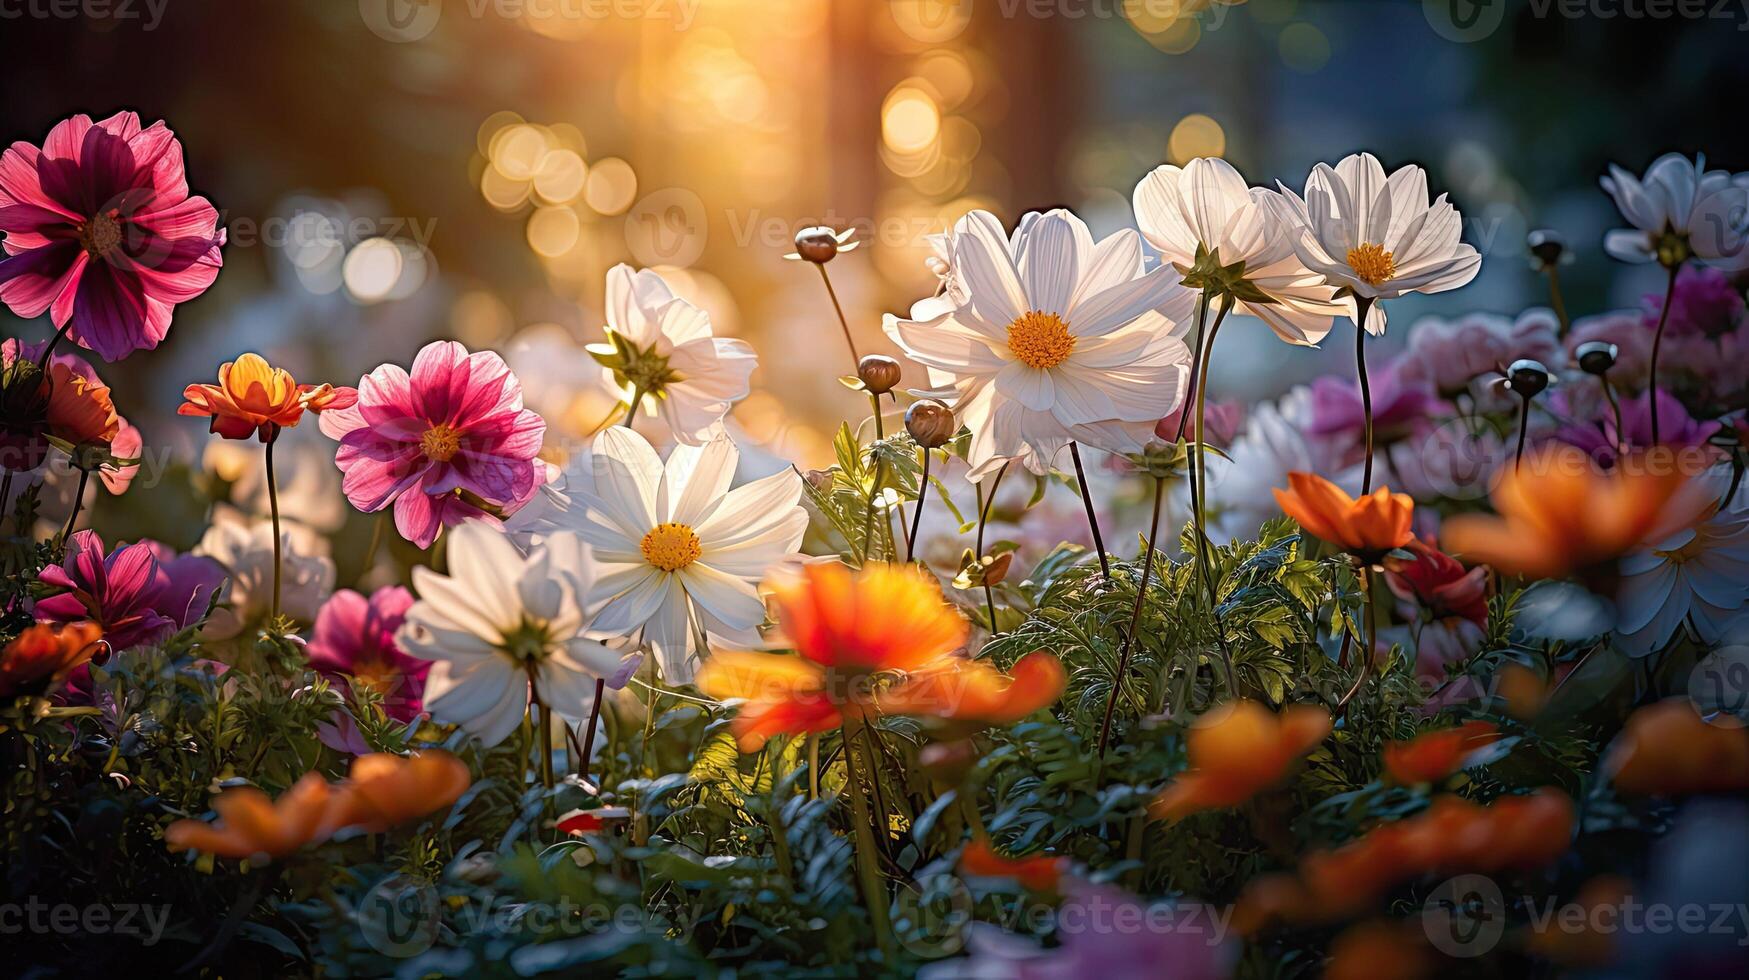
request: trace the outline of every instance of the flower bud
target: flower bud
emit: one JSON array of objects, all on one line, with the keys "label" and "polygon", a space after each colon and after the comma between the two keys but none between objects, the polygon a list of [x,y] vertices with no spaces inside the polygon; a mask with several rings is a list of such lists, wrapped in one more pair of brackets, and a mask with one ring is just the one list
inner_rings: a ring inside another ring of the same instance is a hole
[{"label": "flower bud", "polygon": [[876,396],[886,394],[899,384],[901,376],[901,366],[893,357],[877,354],[864,355],[859,361],[857,370],[858,376],[867,390]]},{"label": "flower bud", "polygon": [[797,255],[806,261],[822,265],[836,257],[840,244],[838,235],[832,228],[821,226],[814,226],[801,229],[795,234],[794,243]]},{"label": "flower bud", "polygon": [[1564,238],[1557,231],[1545,229],[1531,231],[1527,238],[1527,249],[1541,267],[1550,267],[1556,265],[1561,259],[1566,249]]},{"label": "flower bud", "polygon": [[1618,354],[1618,345],[1604,341],[1591,341],[1581,345],[1576,349],[1577,360],[1582,370],[1589,374],[1601,376],[1607,373],[1615,365]]},{"label": "flower bud", "polygon": [[1527,400],[1542,392],[1549,384],[1550,376],[1547,368],[1538,361],[1531,359],[1520,359],[1510,365],[1508,371],[1509,386],[1514,393]]},{"label": "flower bud", "polygon": [[916,442],[925,449],[937,449],[950,441],[958,431],[958,424],[951,410],[941,402],[933,399],[923,399],[910,406],[906,411],[905,422],[907,431]]}]

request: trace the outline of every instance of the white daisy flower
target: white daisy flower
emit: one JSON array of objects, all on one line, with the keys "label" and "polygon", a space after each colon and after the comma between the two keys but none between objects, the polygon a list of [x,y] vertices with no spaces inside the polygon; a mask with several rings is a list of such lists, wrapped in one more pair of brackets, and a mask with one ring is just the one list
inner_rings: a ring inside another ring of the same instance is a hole
[{"label": "white daisy flower", "polygon": [[749,377],[758,362],[752,347],[742,340],[713,337],[709,314],[676,295],[657,273],[620,264],[609,270],[606,281],[606,329],[610,343],[590,345],[588,351],[606,370],[610,383],[619,390],[622,401],[661,419],[680,443],[701,446],[734,402],[749,394]]},{"label": "white daisy flower", "polygon": [[1749,215],[1749,179],[1720,170],[1705,171],[1703,156],[1691,161],[1673,152],[1657,159],[1641,179],[1613,164],[1600,183],[1632,227],[1607,231],[1604,248],[1613,258],[1632,263],[1656,262],[1673,269],[1691,257],[1732,272],[1749,267],[1749,246],[1744,237]]},{"label": "white daisy flower", "polygon": [[[1647,550],[1626,557],[1622,563],[1618,595],[1618,646],[1632,657],[1644,657],[1663,649],[1684,624],[1704,644],[1718,643],[1726,625],[1749,601],[1749,504],[1742,492],[1734,501],[1697,526],[1678,533]],[[1728,487],[1730,472],[1726,466],[1710,472],[1707,479]]]},{"label": "white daisy flower", "polygon": [[412,573],[418,597],[395,640],[410,655],[435,662],[425,684],[424,705],[438,721],[459,724],[489,746],[498,744],[521,724],[534,695],[555,714],[577,724],[585,720],[593,704],[595,681],[604,678],[611,687],[623,686],[638,662],[589,637],[583,599],[589,584],[582,571],[582,546],[574,533],[554,533],[525,558],[503,532],[482,522],[467,522],[449,531],[448,576],[420,565]]},{"label": "white daisy flower", "polygon": [[[1380,162],[1368,152],[1347,156],[1334,167],[1319,162],[1308,177],[1303,198],[1283,185],[1276,202],[1302,230],[1294,244],[1303,262],[1346,296],[1367,300],[1391,299],[1410,292],[1435,293],[1460,287],[1474,279],[1481,262],[1477,249],[1460,241],[1463,219],[1444,194],[1430,203],[1426,170],[1411,163],[1387,176]],[[1375,303],[1370,308],[1365,326],[1368,332],[1379,336],[1385,330],[1385,311]]]},{"label": "white daisy flower", "polygon": [[1299,345],[1314,345],[1330,331],[1334,317],[1345,311],[1334,299],[1335,290],[1305,266],[1293,247],[1299,233],[1272,202],[1279,196],[1268,188],[1249,188],[1241,174],[1222,158],[1197,158],[1182,168],[1163,164],[1143,178],[1134,191],[1133,206],[1142,235],[1183,275],[1186,286],[1231,297],[1233,313],[1262,319],[1282,340]]},{"label": "white daisy flower", "polygon": [[[271,610],[275,557],[272,522],[266,518],[252,519],[233,507],[222,505],[214,510],[213,521],[191,553],[212,558],[225,568],[229,584],[224,605],[215,610],[202,632],[211,639],[224,640],[238,635],[250,624],[264,623]],[[327,539],[296,523],[282,524],[281,614],[310,624],[335,585],[336,567],[329,557]]]},{"label": "white daisy flower", "polygon": [[953,280],[942,300],[963,292],[964,303],[920,303],[922,318],[885,317],[884,330],[907,355],[927,367],[937,396],[950,400],[957,416],[973,433],[968,457],[977,481],[1007,460],[1021,459],[1032,471],[1043,473],[1071,439],[1114,453],[1139,452],[1151,438],[1153,424],[1176,408],[1183,398],[1191,354],[1178,336],[1186,325],[1193,299],[1169,266],[1146,271],[1138,235],[1124,230],[1095,244],[1085,223],[1064,209],[1025,217],[1011,238],[993,214],[975,210],[960,220],[952,233]]},{"label": "white daisy flower", "polygon": [[697,635],[747,647],[761,643],[757,628],[765,621],[765,604],[756,586],[774,566],[801,558],[798,552],[809,518],[799,502],[804,487],[793,467],[730,490],[741,452],[721,429],[702,447],[675,446],[665,465],[649,442],[630,428],[615,426],[598,435],[592,447],[593,485],[572,488],[573,502],[583,504],[563,517],[591,547],[593,559],[603,574],[588,592],[588,604],[600,604],[593,627],[600,631],[627,634],[642,628],[642,639],[661,659],[664,677],[673,684],[691,680],[695,659],[707,653]]}]

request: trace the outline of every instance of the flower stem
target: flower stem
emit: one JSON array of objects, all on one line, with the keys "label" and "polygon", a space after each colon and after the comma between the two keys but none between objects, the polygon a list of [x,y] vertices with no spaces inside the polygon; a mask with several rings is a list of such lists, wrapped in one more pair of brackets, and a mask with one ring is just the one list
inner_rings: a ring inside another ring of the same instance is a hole
[{"label": "flower stem", "polygon": [[[1207,314],[1210,301],[1208,290],[1201,290],[1196,323],[1197,337],[1196,348],[1192,361],[1189,383],[1192,393],[1198,388],[1202,374],[1201,365],[1208,339],[1206,327]],[[1181,412],[1174,443],[1183,440],[1187,423],[1190,417],[1190,405],[1186,404]]]},{"label": "flower stem", "polygon": [[846,791],[852,806],[852,829],[856,840],[855,857],[858,878],[884,960],[890,965],[897,961],[886,888],[879,867],[878,843],[874,835],[877,818],[884,827],[888,815],[872,813],[863,783],[864,778],[875,779],[871,760],[864,757],[857,746],[867,722],[859,706],[852,705],[846,713],[842,736],[847,768]]},{"label": "flower stem", "polygon": [[859,363],[860,358],[844,313],[824,264],[816,263],[841,326],[852,360],[852,373],[854,374]]},{"label": "flower stem", "polygon": [[605,691],[605,679],[598,678],[595,683],[594,698],[580,752],[578,767],[579,778],[584,781],[588,779],[597,727]]},{"label": "flower stem", "polygon": [[621,424],[628,428],[633,428],[637,412],[645,393],[641,387],[634,387],[625,418]]},{"label": "flower stem", "polygon": [[923,449],[922,474],[920,479],[918,496],[909,536],[907,540],[907,563],[913,562],[929,482],[930,450]]},{"label": "flower stem", "polygon": [[265,445],[265,464],[272,528],[274,557],[272,599],[270,608],[269,625],[270,630],[279,619],[281,600],[281,579],[282,547],[279,509],[274,464],[274,448],[278,435],[276,430]]},{"label": "flower stem", "polygon": [[1108,558],[1103,543],[1077,442],[1071,441],[1069,446],[1086,515],[1103,576],[1109,580],[1111,574]]},{"label": "flower stem", "polygon": [[1619,454],[1626,451],[1625,435],[1623,429],[1623,420],[1619,401],[1612,385],[1605,373],[1599,379],[1607,401],[1611,407],[1616,427],[1612,448]]},{"label": "flower stem", "polygon": [[70,316],[68,321],[60,327],[45,346],[37,365],[39,373],[44,373],[55,349],[58,344],[66,335],[74,322]]},{"label": "flower stem", "polygon": [[1129,666],[1134,640],[1138,630],[1146,593],[1150,582],[1153,558],[1156,547],[1165,483],[1163,479],[1156,478],[1153,499],[1152,521],[1144,555],[1144,565],[1128,629],[1123,640],[1118,666],[1102,722],[1098,744],[1098,755],[1102,757],[1107,746],[1116,703]]},{"label": "flower stem", "polygon": [[783,773],[784,756],[787,749],[787,741],[779,737],[771,739],[767,747],[771,768],[771,792],[768,804],[767,820],[778,870],[786,882],[792,882],[795,877],[783,820],[784,801],[780,795]]},{"label": "flower stem", "polygon": [[1363,472],[1362,494],[1368,493],[1371,489],[1374,455],[1374,430],[1372,401],[1369,376],[1365,356],[1365,347],[1368,334],[1365,328],[1374,300],[1366,297],[1356,297],[1356,369],[1363,407],[1365,456]]},{"label": "flower stem", "polygon": [[1558,338],[1564,340],[1571,328],[1571,323],[1565,306],[1557,269],[1554,263],[1549,263],[1547,267],[1551,298],[1551,304],[1557,317],[1559,329]]},{"label": "flower stem", "polygon": [[1671,265],[1669,269],[1668,284],[1658,323],[1656,328],[1648,366],[1648,398],[1650,405],[1650,418],[1651,440],[1653,446],[1660,445],[1660,434],[1658,404],[1657,373],[1661,345],[1674,296],[1680,265]]},{"label": "flower stem", "polygon": [[1194,476],[1192,490],[1198,562],[1200,566],[1218,642],[1222,653],[1229,693],[1237,695],[1232,655],[1226,641],[1219,611],[1218,595],[1213,575],[1209,538],[1206,529],[1206,479],[1205,407],[1206,388],[1214,343],[1220,327],[1234,302],[1228,295],[1224,299],[1214,322],[1201,345],[1202,350],[1194,399]]},{"label": "flower stem", "polygon": [[[977,559],[981,565],[984,554],[984,535],[990,509],[994,502],[996,494],[1009,463],[1005,462],[999,468],[991,482],[990,490],[987,496],[982,493],[981,484],[978,488],[980,509],[978,531],[976,541]],[[997,634],[996,611],[991,587],[986,580],[983,585],[990,622],[990,632],[993,636]]]},{"label": "flower stem", "polygon": [[90,470],[80,467],[80,476],[69,517],[60,537],[60,541],[63,547],[74,531],[88,483]]},{"label": "flower stem", "polygon": [[1519,428],[1517,437],[1514,468],[1515,472],[1520,468],[1526,440],[1531,401],[1529,397],[1523,397]]},{"label": "flower stem", "polygon": [[1375,613],[1369,569],[1363,565],[1358,568],[1359,581],[1363,599],[1365,632],[1361,649],[1358,654],[1359,671],[1353,685],[1337,705],[1338,716],[1344,713],[1352,700],[1362,688],[1369,676],[1376,640],[1376,628]]}]

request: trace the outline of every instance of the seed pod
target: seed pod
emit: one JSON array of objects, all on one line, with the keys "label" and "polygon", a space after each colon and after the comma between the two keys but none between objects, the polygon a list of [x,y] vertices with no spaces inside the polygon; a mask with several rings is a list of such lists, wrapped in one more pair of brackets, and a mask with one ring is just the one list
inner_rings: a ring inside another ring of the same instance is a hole
[{"label": "seed pod", "polygon": [[1592,341],[1581,345],[1576,350],[1577,360],[1582,370],[1589,374],[1602,376],[1612,369],[1616,362],[1618,354],[1618,345],[1604,341]]},{"label": "seed pod", "polygon": [[1531,359],[1521,359],[1512,363],[1508,370],[1508,379],[1511,390],[1522,398],[1529,399],[1546,389],[1550,380],[1548,369],[1538,361]]},{"label": "seed pod", "polygon": [[822,226],[814,226],[802,229],[795,234],[794,243],[797,255],[807,261],[822,265],[836,257],[840,244],[837,233],[831,228]]},{"label": "seed pod", "polygon": [[1566,250],[1564,238],[1557,231],[1546,229],[1531,231],[1527,238],[1527,249],[1541,267],[1555,266],[1561,259]]},{"label": "seed pod", "polygon": [[862,357],[858,363],[858,376],[867,390],[876,396],[886,394],[899,384],[901,376],[901,366],[893,357],[877,354],[870,354]]},{"label": "seed pod", "polygon": [[950,441],[958,431],[958,424],[951,410],[939,401],[932,399],[923,399],[910,406],[905,415],[906,429],[915,441],[925,449],[936,449]]}]

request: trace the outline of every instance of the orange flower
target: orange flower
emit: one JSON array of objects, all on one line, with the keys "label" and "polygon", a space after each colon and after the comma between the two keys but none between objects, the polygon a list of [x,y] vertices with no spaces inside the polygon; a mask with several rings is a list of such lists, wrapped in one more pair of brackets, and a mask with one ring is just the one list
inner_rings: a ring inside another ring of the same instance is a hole
[{"label": "orange flower", "polygon": [[329,384],[315,385],[297,383],[289,372],[272,366],[257,354],[245,353],[235,361],[220,365],[217,384],[191,384],[184,389],[185,403],[179,407],[178,414],[186,416],[211,416],[210,430],[226,438],[243,439],[256,434],[263,443],[272,440],[281,429],[297,426],[305,410],[316,412],[349,407],[357,402],[357,392],[350,388],[337,388]]},{"label": "orange flower", "polygon": [[1611,471],[1602,471],[1586,452],[1563,444],[1525,458],[1520,467],[1503,469],[1491,497],[1499,516],[1457,515],[1445,522],[1443,534],[1447,549],[1471,562],[1491,564],[1503,573],[1538,578],[1561,578],[1576,573],[1595,572],[1646,542],[1656,541],[1693,524],[1704,515],[1709,502],[1704,486],[1689,483],[1685,474],[1668,465],[1648,465],[1649,457],[1624,457]]},{"label": "orange flower", "polygon": [[1234,919],[1248,935],[1273,922],[1318,923],[1340,920],[1377,903],[1395,886],[1425,874],[1487,873],[1536,869],[1555,861],[1569,847],[1575,815],[1570,799],[1555,790],[1540,790],[1529,795],[1502,797],[1486,807],[1455,796],[1440,796],[1421,814],[1383,825],[1334,850],[1310,853],[1302,859],[1298,876],[1269,876],[1250,883],[1240,901]]},{"label": "orange flower", "polygon": [[379,833],[434,812],[455,802],[472,782],[466,765],[448,752],[432,751],[408,757],[385,753],[372,753],[353,760],[348,780],[339,786],[324,827],[330,831],[346,827],[357,827],[372,833]]},{"label": "orange flower", "polygon": [[1331,731],[1331,718],[1325,709],[1307,705],[1288,706],[1278,716],[1257,703],[1243,699],[1218,707],[1199,718],[1188,736],[1189,769],[1166,787],[1149,809],[1155,819],[1177,820],[1202,810],[1235,806],[1280,781],[1293,763],[1324,739]]},{"label": "orange flower", "polygon": [[1408,742],[1391,742],[1384,748],[1383,757],[1386,771],[1395,782],[1406,785],[1442,781],[1456,771],[1463,759],[1476,749],[1498,739],[1498,730],[1493,724],[1483,721],[1471,721],[1454,728],[1424,733]]},{"label": "orange flower", "polygon": [[21,693],[45,693],[59,684],[77,667],[93,659],[94,655],[108,651],[101,643],[102,633],[98,624],[83,621],[66,624],[39,623],[27,628],[0,651],[0,697],[9,697]]},{"label": "orange flower", "polygon": [[1632,714],[1605,759],[1604,768],[1611,773],[1618,792],[1634,795],[1671,795],[1749,790],[1749,733],[1740,728],[1711,724],[1701,718],[1686,699],[1672,698],[1639,709]]},{"label": "orange flower", "polygon": [[75,445],[110,444],[120,432],[121,421],[114,406],[108,386],[93,382],[76,372],[66,363],[54,362],[48,368],[49,399],[46,411],[48,433]]},{"label": "orange flower", "polygon": [[1040,650],[1021,657],[1006,676],[984,661],[954,656],[940,658],[936,664],[910,673],[902,682],[878,694],[875,702],[882,713],[951,719],[972,722],[982,726],[1011,724],[1055,702],[1066,688],[1066,673],[1061,663],[1053,654]]},{"label": "orange flower", "polygon": [[1416,980],[1432,973],[1433,962],[1420,924],[1410,927],[1398,922],[1379,921],[1358,924],[1347,929],[1331,941],[1328,960],[1323,975],[1324,980]]},{"label": "orange flower", "polygon": [[319,773],[309,772],[275,801],[254,786],[227,789],[212,803],[221,820],[214,825],[198,819],[180,819],[165,829],[165,841],[172,850],[194,850],[234,859],[265,857],[278,858],[292,853],[308,843],[324,838],[332,797],[329,784]]},{"label": "orange flower", "polygon": [[807,565],[800,576],[773,582],[780,622],[800,656],[728,652],[713,654],[701,670],[696,683],[711,697],[745,700],[732,726],[742,751],[756,751],[771,735],[827,732],[842,725],[847,713],[874,710],[986,725],[1012,722],[1054,701],[1066,683],[1061,665],[1048,653],[1036,652],[1020,659],[1011,676],[957,654],[969,631],[965,619],[944,600],[937,586],[910,567],[877,566],[854,573],[838,563]]},{"label": "orange flower", "polygon": [[1411,529],[1414,501],[1406,494],[1393,494],[1384,486],[1356,500],[1328,480],[1311,473],[1289,472],[1290,489],[1274,489],[1275,500],[1285,513],[1296,520],[1304,530],[1343,549],[1370,564],[1379,562],[1386,553],[1406,545],[1414,538]]},{"label": "orange flower", "polygon": [[997,853],[986,838],[976,837],[965,846],[960,859],[960,871],[972,876],[1014,879],[1029,890],[1045,893],[1056,892],[1069,863],[1065,856],[1037,855],[1021,858],[1010,858]]}]

